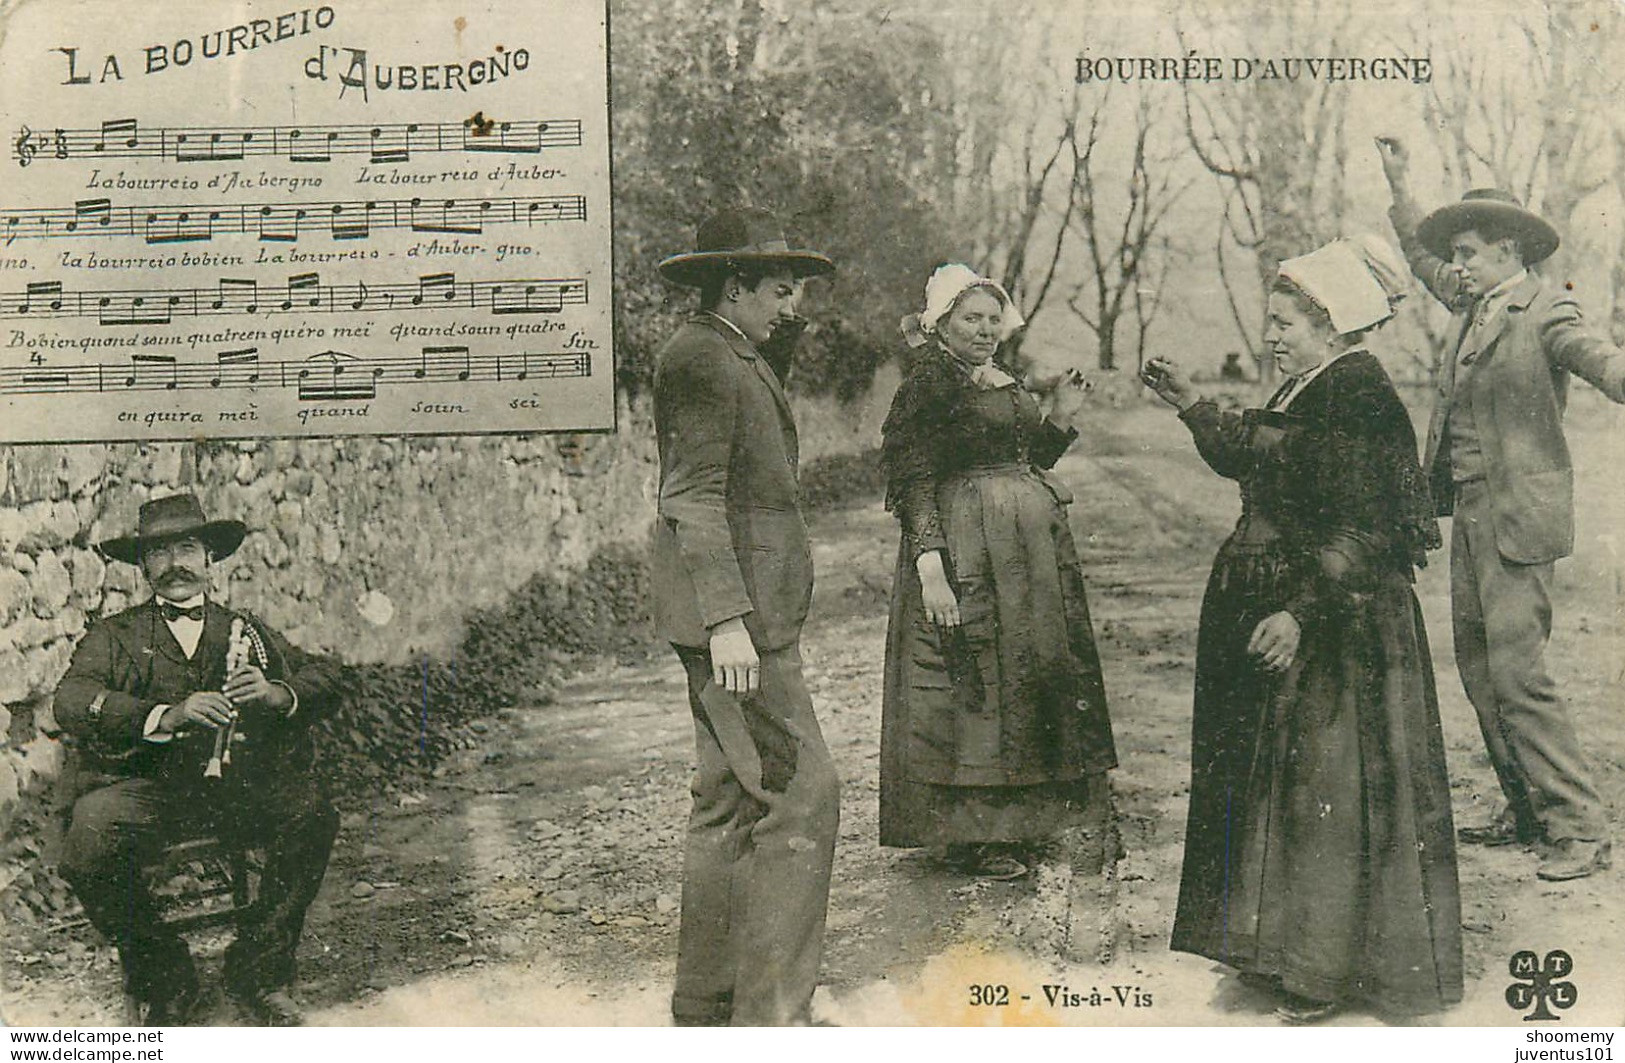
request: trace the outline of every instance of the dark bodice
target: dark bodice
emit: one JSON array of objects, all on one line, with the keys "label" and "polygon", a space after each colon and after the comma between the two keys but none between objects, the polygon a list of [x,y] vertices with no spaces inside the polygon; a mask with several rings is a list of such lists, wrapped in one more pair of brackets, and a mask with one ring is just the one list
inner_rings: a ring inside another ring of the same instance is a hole
[{"label": "dark bodice", "polygon": [[1239,481],[1244,512],[1225,550],[1233,557],[1254,557],[1252,564],[1300,621],[1338,609],[1347,596],[1384,579],[1409,578],[1412,570],[1439,541],[1409,419],[1379,362],[1364,351],[1346,355],[1304,388],[1287,413],[1250,410],[1242,414],[1222,412],[1210,402],[1199,403],[1182,414],[1205,461],[1219,474]]},{"label": "dark bodice", "polygon": [[1036,398],[1018,384],[997,388],[981,388],[974,383],[965,368],[940,349],[923,352],[894,399],[884,427],[883,457],[887,476],[887,505],[898,517],[916,553],[944,547],[937,489],[960,473],[1007,465],[1013,472],[1032,465],[1045,470],[1053,465],[1076,437],[1076,430],[1063,430],[1043,417]]}]

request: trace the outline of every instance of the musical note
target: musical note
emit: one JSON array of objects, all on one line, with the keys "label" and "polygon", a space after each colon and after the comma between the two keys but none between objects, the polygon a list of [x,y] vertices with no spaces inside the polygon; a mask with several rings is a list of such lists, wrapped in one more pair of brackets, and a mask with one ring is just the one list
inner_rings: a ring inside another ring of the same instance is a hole
[{"label": "musical note", "polygon": [[257,223],[258,240],[270,242],[296,242],[299,236],[301,225],[307,214],[303,207],[278,207],[271,205],[259,207]]},{"label": "musical note", "polygon": [[[130,371],[123,384],[127,388],[136,388],[138,380],[145,376],[157,376],[163,390],[177,390],[179,382],[177,358],[169,355],[135,354],[130,356],[131,360]],[[167,380],[162,372],[167,368]]]},{"label": "musical note", "polygon": [[416,124],[403,127],[397,126],[386,126],[374,127],[369,131],[370,151],[370,161],[377,164],[410,161],[410,135],[418,130]]},{"label": "musical note", "polygon": [[[457,205],[457,200],[445,200],[437,206],[424,207],[420,199],[412,199],[411,204],[412,230],[418,232],[457,234],[479,234],[483,232],[482,224],[477,220],[470,223],[453,222],[452,211]],[[431,220],[423,220],[419,212],[426,212]],[[483,209],[488,210],[491,204],[483,203]],[[438,219],[434,218],[438,212]]]},{"label": "musical note", "polygon": [[559,287],[544,287],[534,284],[528,284],[523,287],[498,285],[491,289],[492,313],[499,314],[558,313],[563,310],[563,293]]},{"label": "musical note", "polygon": [[290,310],[308,295],[308,303],[302,304],[314,309],[319,306],[322,289],[317,272],[289,276],[286,286],[286,298],[281,305],[281,309],[285,311]]},{"label": "musical note", "polygon": [[[97,315],[100,325],[166,325],[172,322],[172,310],[179,300],[179,296],[171,296],[167,299],[160,298],[149,304],[148,295],[122,292],[101,296],[97,302]],[[160,296],[164,293],[152,293]]]},{"label": "musical note", "polygon": [[25,299],[18,312],[26,314],[32,312],[34,299],[38,297],[53,297],[47,305],[51,311],[59,311],[63,305],[62,295],[63,291],[61,282],[38,282],[27,284],[25,291]]},{"label": "musical note", "polygon": [[111,222],[112,208],[110,198],[76,201],[73,218],[65,226],[67,232],[77,232],[82,224],[88,223],[103,227],[108,226]]},{"label": "musical note", "polygon": [[252,314],[258,312],[259,306],[257,281],[252,279],[237,279],[221,278],[216,287],[216,299],[209,304],[211,308],[218,311],[227,309]]},{"label": "musical note", "polygon": [[299,129],[292,129],[287,136],[289,161],[304,163],[325,163],[331,160],[334,145],[339,135],[338,130],[318,131],[314,139],[315,147],[307,147],[306,131]]},{"label": "musical note", "polygon": [[148,245],[212,240],[215,222],[221,217],[218,211],[194,212],[190,210],[167,211],[152,211],[147,214],[145,239]]},{"label": "musical note", "polygon": [[53,149],[54,157],[58,159],[66,159],[68,156],[68,148],[65,131],[58,127],[55,131],[55,135],[53,143]]},{"label": "musical note", "polygon": [[258,348],[246,348],[244,349],[219,352],[216,356],[216,371],[209,381],[211,388],[219,388],[223,381],[229,380],[228,370],[247,370],[241,374],[244,386],[252,387],[258,383],[260,377]]},{"label": "musical note", "polygon": [[372,214],[377,205],[373,201],[361,205],[361,217],[357,219],[344,220],[345,211],[354,209],[358,204],[334,204],[330,212],[329,231],[334,240],[353,239],[362,239],[370,237]]},{"label": "musical note", "polygon": [[418,283],[418,291],[411,301],[413,305],[422,305],[431,294],[438,298],[448,301],[455,298],[456,292],[455,274],[450,272],[423,276]]},{"label": "musical note", "polygon": [[[174,159],[178,162],[208,161],[241,161],[256,135],[253,131],[204,132],[201,136],[191,133],[176,133]],[[187,146],[200,140],[205,145],[201,148]]]},{"label": "musical note", "polygon": [[[359,362],[354,356],[338,351],[326,351],[307,359],[309,365],[302,367],[298,375],[298,397],[300,401],[376,399],[379,374],[375,372],[369,375],[349,373]],[[321,375],[320,368],[325,365],[326,375]]]},{"label": "musical note", "polygon": [[92,151],[98,154],[106,154],[106,146],[109,136],[115,138],[115,146],[118,142],[117,137],[128,135],[122,142],[126,149],[132,149],[137,146],[139,138],[137,121],[133,119],[116,120],[104,121],[101,126],[101,136],[91,147]]}]

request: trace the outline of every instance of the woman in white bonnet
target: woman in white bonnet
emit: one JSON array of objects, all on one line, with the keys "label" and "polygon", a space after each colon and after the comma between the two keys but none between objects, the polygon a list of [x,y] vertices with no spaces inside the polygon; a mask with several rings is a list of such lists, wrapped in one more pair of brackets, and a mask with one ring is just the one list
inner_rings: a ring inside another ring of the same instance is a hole
[{"label": "woman in white bonnet", "polygon": [[1097,811],[1104,799],[1104,771],[1116,765],[1111,728],[1079,563],[1068,524],[1065,489],[1045,474],[1078,435],[1072,423],[1083,407],[1083,388],[1076,376],[1055,383],[1050,414],[1001,360],[1001,346],[1023,322],[1003,287],[961,264],[938,268],[927,285],[923,312],[904,320],[904,333],[918,350],[885,422],[883,455],[888,481],[887,503],[902,529],[888,634],[881,770],[881,843],[888,846],[932,846],[960,869],[992,877],[1020,877],[1045,843],[1081,827],[1093,787]]},{"label": "woman in white bonnet", "polygon": [[1366,333],[1391,317],[1405,283],[1403,263],[1375,236],[1338,241],[1282,264],[1268,303],[1264,341],[1286,379],[1265,408],[1234,415],[1201,398],[1177,364],[1150,359],[1142,379],[1179,412],[1210,467],[1241,485],[1243,516],[1215,560],[1199,620],[1189,813],[1172,948],[1225,963],[1270,1000],[1287,1023],[1313,1022],[1356,1004],[1389,1016],[1439,1010],[1462,999],[1462,957],[1459,892],[1443,741],[1425,628],[1412,588],[1413,571],[1440,542],[1410,419],[1381,363],[1363,346]]}]

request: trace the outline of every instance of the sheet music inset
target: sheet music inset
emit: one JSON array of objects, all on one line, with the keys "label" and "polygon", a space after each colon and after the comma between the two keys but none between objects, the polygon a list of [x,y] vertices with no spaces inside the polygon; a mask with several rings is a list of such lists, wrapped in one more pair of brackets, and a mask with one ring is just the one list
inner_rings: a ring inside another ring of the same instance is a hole
[{"label": "sheet music inset", "polygon": [[[0,167],[0,443],[599,430],[614,428],[606,14],[602,0],[493,1],[459,17],[412,6],[334,3],[294,11],[255,0],[235,6],[36,3],[11,13],[0,51],[0,121],[9,149]],[[104,10],[108,18],[63,16]]]}]

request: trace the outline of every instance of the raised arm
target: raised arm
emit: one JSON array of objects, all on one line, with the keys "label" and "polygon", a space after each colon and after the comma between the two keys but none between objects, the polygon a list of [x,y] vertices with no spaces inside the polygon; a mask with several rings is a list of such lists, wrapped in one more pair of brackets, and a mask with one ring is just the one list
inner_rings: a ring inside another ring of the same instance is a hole
[{"label": "raised arm", "polygon": [[1410,189],[1408,151],[1396,137],[1379,137],[1376,141],[1392,197],[1389,215],[1404,254],[1413,272],[1431,294],[1447,305],[1454,306],[1462,295],[1460,278],[1452,265],[1427,250],[1417,238],[1417,229],[1422,217]]},{"label": "raised arm", "polygon": [[1141,371],[1141,381],[1166,402],[1178,409],[1179,415],[1191,432],[1199,453],[1214,471],[1227,478],[1240,479],[1250,468],[1251,458],[1241,417],[1220,411],[1216,403],[1202,398],[1185,372],[1177,363],[1159,357],[1147,360]]}]

